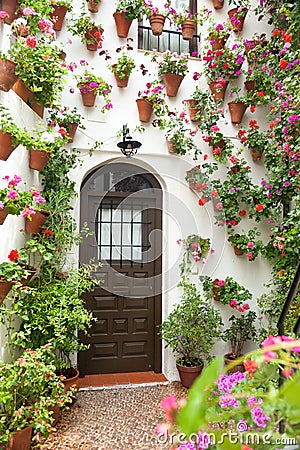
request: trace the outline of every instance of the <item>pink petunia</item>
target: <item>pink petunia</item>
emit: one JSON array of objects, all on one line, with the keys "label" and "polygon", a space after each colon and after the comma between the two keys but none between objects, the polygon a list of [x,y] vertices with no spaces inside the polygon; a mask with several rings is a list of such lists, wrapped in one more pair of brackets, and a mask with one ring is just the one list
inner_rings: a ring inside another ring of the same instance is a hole
[{"label": "pink petunia", "polygon": [[38,42],[36,36],[32,35],[31,35],[26,38],[26,44],[30,49],[34,49],[37,46]]}]

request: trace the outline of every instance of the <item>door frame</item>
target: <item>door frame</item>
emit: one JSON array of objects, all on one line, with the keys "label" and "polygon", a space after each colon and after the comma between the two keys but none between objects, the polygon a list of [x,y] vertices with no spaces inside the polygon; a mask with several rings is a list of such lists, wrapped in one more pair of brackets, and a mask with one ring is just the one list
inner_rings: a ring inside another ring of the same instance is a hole
[{"label": "door frame", "polygon": [[[162,322],[162,248],[163,218],[162,214],[163,200],[163,190],[161,185],[156,176],[147,169],[132,162],[121,162],[118,160],[104,163],[95,168],[86,175],[82,181],[80,189],[80,229],[82,229],[83,225],[87,218],[82,218],[82,193],[88,181],[90,181],[93,176],[98,176],[102,169],[104,173],[109,172],[109,168],[116,168],[118,166],[124,170],[128,169],[133,171],[133,173],[142,174],[144,178],[146,178],[154,189],[159,189],[161,195],[155,198],[156,202],[155,206],[156,210],[156,224],[158,224],[157,229],[161,230],[161,232],[158,245],[160,249],[160,256],[154,261],[154,276],[160,280],[160,294],[155,295],[153,296],[154,308],[154,352],[153,369],[155,373],[162,373],[162,341],[158,334],[158,327]],[[84,260],[83,254],[84,241],[79,246],[79,265],[82,263],[89,262]],[[99,193],[99,197],[103,194],[104,199],[105,193]],[[77,359],[80,361],[79,353]],[[117,192],[115,193],[119,195],[121,193]]]}]

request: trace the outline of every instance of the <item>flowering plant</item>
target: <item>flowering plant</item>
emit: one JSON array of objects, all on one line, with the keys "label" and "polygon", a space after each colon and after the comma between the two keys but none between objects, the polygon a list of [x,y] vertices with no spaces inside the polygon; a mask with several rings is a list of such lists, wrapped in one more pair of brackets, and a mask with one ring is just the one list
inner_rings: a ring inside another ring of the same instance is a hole
[{"label": "flowering plant", "polygon": [[101,109],[102,113],[103,112],[112,108],[112,104],[109,95],[113,87],[107,83],[102,77],[95,75],[92,69],[88,69],[88,62],[84,60],[81,60],[80,63],[84,68],[84,72],[80,75],[76,75],[75,78],[77,82],[77,86],[81,94],[89,93],[93,93],[98,94],[104,98],[105,104]]},{"label": "flowering plant", "polygon": [[197,23],[201,25],[203,25],[204,22],[209,16],[208,8],[204,7],[200,9],[202,10],[197,11],[197,13],[191,13],[190,10],[186,9],[180,11],[176,11],[174,10],[172,15],[172,19],[174,23],[181,27],[182,23],[187,20],[192,20]]},{"label": "flowering plant", "polygon": [[117,0],[116,8],[116,12],[123,13],[127,14],[126,15],[126,20],[137,19],[138,21],[142,20],[143,10],[143,4],[144,4],[143,0]]},{"label": "flowering plant", "polygon": [[156,115],[160,116],[166,114],[167,110],[167,106],[165,100],[165,93],[164,88],[158,80],[154,79],[153,81],[146,83],[146,87],[143,91],[138,91],[138,98],[147,100],[151,104]]},{"label": "flowering plant", "polygon": [[243,312],[249,309],[249,305],[248,302],[252,300],[252,295],[250,291],[236,281],[231,277],[227,276],[225,280],[217,279],[212,280],[209,276],[200,276],[200,280],[202,283],[204,294],[207,299],[216,299],[225,305],[229,305],[231,308],[236,309],[240,312]]},{"label": "flowering plant", "polygon": [[145,15],[149,18],[155,15],[163,15],[165,18],[170,17],[173,10],[171,7],[171,0],[167,0],[162,9],[157,8],[159,7],[154,6],[152,0],[143,0],[143,11]]},{"label": "flowering plant", "polygon": [[54,254],[57,250],[57,246],[55,244],[52,230],[46,229],[41,233],[26,241],[25,245],[20,249],[14,249],[9,252],[8,258],[11,262],[19,264],[23,268],[31,269],[38,268],[42,266],[44,262],[48,262],[52,260]]},{"label": "flowering plant", "polygon": [[42,205],[46,202],[46,199],[40,195],[39,191],[34,187],[27,191],[22,191],[18,190],[17,186],[22,180],[21,176],[15,175],[11,178],[8,176],[4,176],[3,178],[7,183],[7,187],[0,189],[0,210],[6,209],[10,214],[14,215],[18,215],[21,213],[23,217],[27,217],[30,219],[36,212],[36,210],[42,209]]},{"label": "flowering plant", "polygon": [[263,132],[259,131],[260,127],[257,122],[256,120],[250,120],[248,129],[240,129],[238,132],[238,139],[239,137],[241,143],[245,144],[250,148],[258,148],[262,150],[263,151],[267,143],[268,139],[268,137],[267,132]]},{"label": "flowering plant", "polygon": [[185,275],[183,274],[191,271],[190,267],[193,262],[198,262],[202,260],[203,264],[206,262],[206,258],[210,249],[211,244],[209,238],[203,238],[196,234],[191,234],[184,239],[180,239],[176,242],[179,244],[183,244],[184,252],[182,263],[180,265],[181,271],[181,275]]},{"label": "flowering plant", "polygon": [[230,342],[231,348],[231,353],[226,356],[230,359],[235,359],[240,357],[244,345],[247,341],[258,342],[258,332],[254,324],[257,317],[255,311],[249,311],[247,314],[237,317],[233,315],[229,318],[229,322],[231,322],[231,326],[223,332],[221,338],[226,342]]},{"label": "flowering plant", "polygon": [[[123,46],[116,49],[116,52],[121,54],[118,58],[116,63],[108,65],[108,68],[114,73],[118,76],[118,78],[122,79],[131,74],[133,70],[136,66],[133,58],[129,56],[128,51],[133,50],[133,47],[128,43],[125,45],[127,46]],[[100,54],[101,56],[101,51]]]},{"label": "flowering plant", "polygon": [[207,29],[208,33],[207,40],[209,40],[211,45],[218,39],[219,40],[223,40],[224,44],[225,43],[229,36],[230,30],[230,26],[229,28],[227,24],[219,23],[218,24],[214,23]]},{"label": "flowering plant", "polygon": [[232,47],[228,47],[214,51],[210,49],[207,52],[203,57],[204,65],[203,71],[206,77],[210,80],[214,81],[218,79],[218,78],[222,78],[226,80],[230,80],[238,77],[242,73],[241,68],[244,61],[243,49],[240,45],[235,43]]},{"label": "flowering plant", "polygon": [[210,181],[210,179],[207,173],[201,166],[198,165],[187,171],[185,179],[189,184],[189,188],[199,193],[200,197],[198,203],[201,207],[208,201],[218,196],[218,192],[214,189]]},{"label": "flowering plant", "polygon": [[157,62],[158,66],[158,73],[160,76],[164,74],[169,73],[178,74],[182,76],[185,76],[188,70],[188,56],[185,54],[179,54],[175,52],[166,51],[160,55],[156,54],[152,56],[152,61]]},{"label": "flowering plant", "polygon": [[28,275],[29,277],[29,272],[25,270],[22,266],[17,263],[8,261],[10,262],[6,262],[0,263],[0,280],[4,281],[3,280],[11,282],[21,281],[22,279],[26,279]]},{"label": "flowering plant", "polygon": [[261,235],[261,232],[257,231],[257,227],[255,227],[249,231],[247,235],[243,229],[243,234],[239,234],[235,233],[231,230],[229,230],[229,234],[228,241],[235,247],[239,250],[246,255],[249,261],[254,261],[258,255],[263,251],[264,245],[262,240],[255,240],[256,237]]},{"label": "flowering plant", "polygon": [[[176,450],[195,450],[202,449],[217,450],[233,448],[266,450],[266,435],[271,437],[267,445],[273,446],[270,442],[276,442],[275,446],[282,448],[291,436],[290,442],[297,443],[298,439],[299,416],[298,399],[295,394],[299,389],[299,377],[296,369],[299,363],[300,342],[288,336],[269,336],[262,344],[262,349],[249,353],[244,363],[246,369],[246,373],[238,372],[228,375],[224,374],[223,361],[221,357],[215,359],[202,373],[190,390],[187,401],[183,399],[176,400],[175,393],[163,400],[160,406],[164,409],[167,422],[157,425],[157,433],[165,437],[169,434],[176,438],[179,446]],[[278,422],[285,420],[285,435],[278,434]],[[287,380],[279,385],[277,381],[279,368]],[[244,442],[256,444],[246,445]]]},{"label": "flowering plant", "polygon": [[[210,352],[216,340],[220,337],[222,324],[220,312],[214,308],[214,306],[201,299],[201,295],[194,284],[183,282],[180,285],[183,289],[181,301],[169,315],[167,319],[160,325],[160,334],[166,345],[166,347],[170,347],[176,355],[178,364],[185,366],[196,366],[212,359]],[[198,320],[201,316],[201,321]]]},{"label": "flowering plant", "polygon": [[231,140],[223,135],[218,125],[212,125],[209,129],[205,130],[205,135],[201,136],[203,140],[213,147],[213,153],[214,159],[222,163],[227,163],[228,159],[232,154],[234,147]]},{"label": "flowering plant", "polygon": [[83,117],[78,111],[77,106],[71,109],[67,106],[63,106],[60,108],[54,107],[49,111],[49,115],[48,126],[53,128],[57,125],[61,128],[57,131],[63,136],[70,133],[70,124],[77,124],[81,129],[85,129],[85,127],[82,123]]},{"label": "flowering plant", "polygon": [[[91,43],[98,42],[98,48],[102,48],[102,39],[103,41],[102,35],[104,30],[101,24],[94,22],[88,14],[82,13],[78,18],[74,19],[69,23],[67,28],[73,36],[81,36],[81,42]],[[96,28],[99,30],[92,34],[94,35],[89,34],[91,31]]]}]

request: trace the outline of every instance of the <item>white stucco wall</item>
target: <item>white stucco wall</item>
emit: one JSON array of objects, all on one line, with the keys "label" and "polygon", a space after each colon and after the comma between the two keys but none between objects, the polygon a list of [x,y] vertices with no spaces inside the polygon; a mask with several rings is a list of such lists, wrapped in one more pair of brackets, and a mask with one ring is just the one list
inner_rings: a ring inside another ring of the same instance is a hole
[{"label": "white stucco wall", "polygon": [[[179,280],[179,264],[181,260],[182,250],[176,241],[192,233],[197,233],[205,237],[210,237],[215,254],[210,254],[206,265],[199,263],[195,270],[195,275],[202,273],[221,278],[230,275],[249,289],[256,299],[262,292],[264,283],[269,277],[269,266],[260,258],[253,262],[248,262],[245,257],[236,257],[226,239],[226,229],[215,226],[211,202],[204,207],[198,207],[197,198],[184,181],[185,171],[197,164],[191,157],[169,155],[163,132],[149,124],[145,124],[144,134],[133,133],[133,138],[142,142],[142,146],[135,157],[131,158],[130,162],[150,169],[160,182],[163,188],[163,287],[162,304],[163,320],[167,317],[174,304],[179,301],[180,293],[176,286]],[[125,161],[116,144],[120,139],[115,136],[126,122],[132,130],[140,124],[135,100],[139,89],[144,89],[146,82],[155,78],[155,67],[142,51],[137,51],[137,22],[133,22],[128,37],[132,37],[135,50],[132,54],[138,67],[142,62],[153,75],[143,77],[138,69],[131,75],[128,87],[123,89],[117,87],[113,75],[107,68],[104,58],[99,56],[97,52],[88,52],[78,37],[72,37],[66,28],[67,19],[61,32],[57,32],[57,39],[64,43],[70,38],[73,43],[64,45],[67,55],[66,64],[75,61],[78,65],[80,59],[87,60],[97,74],[102,76],[113,86],[112,99],[113,109],[105,114],[101,114],[102,100],[98,97],[94,109],[82,106],[80,93],[76,89],[76,83],[71,72],[63,96],[62,104],[72,107],[77,106],[80,112],[85,118],[86,131],[78,130],[73,144],[68,145],[81,149],[83,164],[71,173],[79,195],[81,184],[86,175],[96,167],[112,160]],[[96,21],[102,23],[104,30],[103,49],[108,50],[114,61],[117,57],[116,48],[125,43],[126,39],[117,38],[113,16],[115,2],[103,0],[98,14],[92,15]],[[39,173],[28,168],[28,153],[25,149],[17,148],[6,162],[0,161],[0,184],[3,176],[17,173],[25,179],[28,185],[39,185]],[[22,236],[18,230],[24,226],[23,219],[14,216],[8,218],[0,230],[0,261],[6,260],[9,251],[22,245]],[[20,125],[29,126],[33,124],[37,117],[13,92],[5,93],[0,91],[0,101],[9,104],[14,112],[14,116]],[[194,71],[200,72],[201,61],[197,59],[189,59],[189,72],[183,81],[176,98],[166,98],[170,108],[182,109],[182,100],[189,98],[196,85],[192,78]],[[248,14],[241,37],[250,39],[254,32],[260,33],[266,31],[266,24],[257,23],[253,13]],[[177,379],[175,360],[170,351],[163,350],[163,371],[168,379]],[[266,116],[266,109],[258,106],[255,116],[247,110],[242,124],[248,125],[250,119],[254,118],[263,123]],[[243,155],[254,169],[254,179],[258,183],[264,173],[264,163],[253,163],[250,155]],[[226,119],[221,126],[228,136],[236,135],[237,130],[231,123],[227,112]],[[231,8],[226,4],[222,10],[212,11],[219,23],[227,18],[226,11]],[[91,158],[87,150],[96,139],[104,143],[102,149],[96,151]],[[208,154],[211,161],[213,160],[210,148],[202,140],[198,134],[196,140],[203,152]],[[73,14],[80,14],[81,0],[73,0]],[[223,354],[227,348],[226,344],[220,342],[215,349],[216,354]],[[4,337],[2,328],[0,336],[0,358],[6,357],[3,348]],[[79,198],[75,205],[74,213],[78,223],[80,214]],[[225,320],[233,312],[221,305]],[[200,3],[212,9],[211,1],[207,0]],[[78,249],[74,249],[73,260],[78,259]],[[238,227],[247,229],[247,219]],[[206,88],[206,80],[200,81],[201,87]],[[9,26],[1,26],[9,34]],[[74,88],[76,93],[70,94],[70,88]],[[226,96],[224,103],[225,110],[228,99]],[[200,155],[199,161],[203,161]]]}]

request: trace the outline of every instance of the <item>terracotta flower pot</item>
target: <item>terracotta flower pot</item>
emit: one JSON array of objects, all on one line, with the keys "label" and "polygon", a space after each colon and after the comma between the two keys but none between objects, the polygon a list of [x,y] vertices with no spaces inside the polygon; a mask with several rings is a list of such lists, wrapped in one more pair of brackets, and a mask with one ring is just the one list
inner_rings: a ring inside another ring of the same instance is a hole
[{"label": "terracotta flower pot", "polygon": [[176,365],[179,375],[181,383],[184,387],[189,388],[190,388],[196,379],[201,373],[203,368],[203,365],[192,367],[181,366],[177,362]]},{"label": "terracotta flower pot", "polygon": [[64,385],[64,392],[67,393],[70,389],[72,387],[76,388],[78,391],[79,386],[78,382],[79,376],[79,372],[77,369],[73,368],[71,368],[70,371],[70,373],[72,376],[63,380],[62,381]]},{"label": "terracotta flower pot", "polygon": [[9,292],[11,290],[12,286],[12,282],[10,282],[6,280],[0,280],[0,304],[2,304],[2,303]]},{"label": "terracotta flower pot", "polygon": [[22,430],[13,433],[10,437],[8,450],[30,450],[31,446],[32,428],[30,425]]},{"label": "terracotta flower pot", "polygon": [[156,36],[158,36],[162,34],[163,28],[165,22],[165,18],[163,15],[157,14],[155,15],[154,15],[149,18],[150,24],[152,30],[152,34]]},{"label": "terracotta flower pot", "polygon": [[181,83],[184,77],[182,75],[170,73],[164,73],[163,76],[164,83],[166,88],[166,92],[167,96],[171,97],[175,97],[176,96]]},{"label": "terracotta flower pot", "polygon": [[71,143],[73,142],[78,126],[78,124],[76,123],[69,123],[66,125],[59,123],[59,127],[63,127],[67,129],[67,134],[68,142]]},{"label": "terracotta flower pot", "polygon": [[184,40],[188,40],[192,39],[196,29],[197,24],[196,23],[194,20],[188,19],[189,20],[185,20],[182,24],[182,37]]},{"label": "terracotta flower pot", "polygon": [[5,209],[1,209],[3,210],[0,210],[0,224],[1,226],[4,222],[9,213],[9,211]]},{"label": "terracotta flower pot", "polygon": [[242,13],[239,13],[238,10],[240,8],[234,8],[230,10],[227,13],[230,19],[233,29],[234,32],[242,31],[243,29],[245,18],[248,11],[244,7]]},{"label": "terracotta flower pot", "polygon": [[254,80],[248,81],[250,80],[246,81],[245,80],[244,85],[245,87],[248,92],[253,92],[255,89],[255,82]]},{"label": "terracotta flower pot", "polygon": [[8,13],[9,15],[10,16],[5,19],[5,23],[11,24],[17,17],[16,10],[18,3],[18,1],[16,0],[2,0],[2,2],[1,9]]},{"label": "terracotta flower pot", "polygon": [[15,75],[15,70],[16,64],[12,61],[1,58],[0,61],[0,89],[3,91],[7,92],[11,89],[18,79],[17,75]]},{"label": "terracotta flower pot", "polygon": [[67,13],[68,9],[66,6],[54,5],[52,5],[54,9],[54,13],[50,13],[50,18],[54,25],[53,24],[53,29],[57,31],[59,31],[63,28],[62,27],[66,13]]},{"label": "terracotta flower pot", "polygon": [[218,284],[219,279],[215,279],[213,283],[213,287],[212,290],[213,296],[215,301],[220,301],[220,294],[219,296],[220,286]]},{"label": "terracotta flower pot", "polygon": [[125,38],[128,36],[129,30],[131,26],[133,19],[128,20],[125,13],[115,12],[113,15],[115,21],[117,33],[118,37]]},{"label": "terracotta flower pot", "polygon": [[13,91],[40,117],[43,118],[44,112],[44,105],[37,103],[34,93],[26,86],[22,80],[18,79],[14,85],[13,87]]},{"label": "terracotta flower pot", "polygon": [[[124,78],[122,78],[118,77],[116,73],[114,72],[113,71],[115,79],[118,87],[122,88],[127,87],[129,79],[129,74],[127,77],[126,74]],[[116,67],[116,64],[114,64],[113,67]]]},{"label": "terracotta flower pot", "polygon": [[103,30],[97,27],[93,27],[89,32],[85,33],[86,42],[86,46],[87,50],[92,51],[97,51],[99,43],[101,42]]},{"label": "terracotta flower pot", "polygon": [[93,1],[95,0],[88,0],[87,4],[88,8],[89,11],[93,13],[97,13],[99,11],[101,0],[98,2]]},{"label": "terracotta flower pot", "polygon": [[31,280],[36,274],[37,273],[37,269],[30,269],[26,268],[25,270],[30,273],[29,274],[27,277],[28,278],[21,279],[20,281],[23,286],[27,286],[28,284]]},{"label": "terracotta flower pot", "polygon": [[221,9],[223,8],[224,0],[212,0],[213,5],[214,9]]},{"label": "terracotta flower pot", "polygon": [[178,155],[178,154],[175,150],[175,146],[174,142],[173,142],[170,140],[165,141],[167,142],[168,152],[171,154]]},{"label": "terracotta flower pot", "polygon": [[16,147],[12,143],[12,138],[10,133],[8,133],[2,132],[0,129],[0,160],[6,161],[10,155]]},{"label": "terracotta flower pot", "polygon": [[227,37],[219,38],[215,38],[209,37],[210,41],[215,41],[211,43],[212,50],[215,51],[224,48],[225,45],[228,39],[229,35],[225,36]]},{"label": "terracotta flower pot", "polygon": [[224,100],[225,95],[227,87],[229,82],[227,80],[222,86],[218,87],[217,86],[221,84],[216,81],[213,81],[208,84],[213,95],[214,100],[216,101],[220,100]]},{"label": "terracotta flower pot", "polygon": [[247,104],[246,106],[243,102],[229,102],[228,104],[231,117],[231,121],[233,124],[237,124],[241,123],[242,119],[247,108]]},{"label": "terracotta flower pot", "polygon": [[50,158],[50,153],[48,152],[37,150],[30,150],[30,159],[29,166],[30,168],[35,170],[42,171],[45,167]]},{"label": "terracotta flower pot", "polygon": [[59,419],[60,415],[60,408],[57,406],[51,406],[50,408],[49,406],[49,411],[52,412],[53,412],[52,417],[54,420],[52,424],[52,427],[54,427],[57,423]]},{"label": "terracotta flower pot", "polygon": [[200,111],[201,113],[201,108],[199,108],[195,105],[197,105],[197,101],[196,103],[195,100],[191,99],[189,99],[184,102],[187,104],[188,110],[190,116],[190,120],[193,121],[198,121],[197,115]]},{"label": "terracotta flower pot", "polygon": [[243,251],[238,248],[239,247],[233,246],[234,251],[235,255],[239,256],[243,255]]},{"label": "terracotta flower pot", "polygon": [[84,106],[89,107],[90,107],[94,106],[97,95],[97,92],[93,91],[89,92],[81,92],[82,101]]},{"label": "terracotta flower pot", "polygon": [[142,122],[149,122],[150,119],[152,114],[153,110],[152,104],[145,99],[136,99],[137,106],[139,115],[139,120]]},{"label": "terracotta flower pot", "polygon": [[251,155],[252,159],[254,162],[259,161],[261,160],[263,153],[264,150],[262,149],[251,147],[250,150]]},{"label": "terracotta flower pot", "polygon": [[36,213],[30,220],[26,217],[25,226],[25,231],[33,234],[37,234],[40,233],[44,224],[48,218],[50,214],[50,212],[45,210],[38,210],[40,211],[36,211]]},{"label": "terracotta flower pot", "polygon": [[[239,371],[241,372],[245,372],[245,368],[243,363],[236,365],[227,371],[228,374],[232,374]],[[233,354],[229,353],[224,355],[224,361],[225,365],[228,365],[234,362],[235,360],[232,355]],[[241,356],[243,356],[242,354]]]}]

